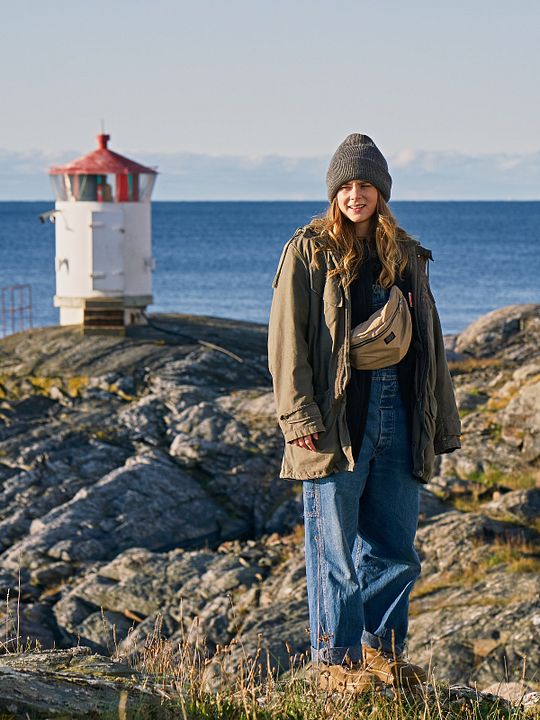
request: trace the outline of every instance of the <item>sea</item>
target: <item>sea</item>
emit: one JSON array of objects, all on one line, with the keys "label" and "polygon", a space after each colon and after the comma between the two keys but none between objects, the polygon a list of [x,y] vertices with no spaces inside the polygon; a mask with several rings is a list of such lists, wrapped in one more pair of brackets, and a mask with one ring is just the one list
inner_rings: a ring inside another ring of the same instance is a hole
[{"label": "sea", "polygon": [[[272,281],[283,245],[297,229],[325,210],[326,201],[240,202],[153,202],[152,207],[153,252],[156,262],[153,283],[154,302],[148,312],[177,312],[230,318],[267,323],[272,295]],[[540,303],[540,202],[488,201],[480,202],[394,201],[391,207],[401,226],[433,252],[434,261],[430,266],[430,283],[437,302],[444,334],[459,333],[478,317],[492,310],[515,303]],[[52,305],[55,288],[54,224],[39,222],[39,214],[53,208],[52,201],[39,202],[0,202],[0,287],[5,309],[13,285],[23,284],[31,286],[33,327],[58,324],[58,310]],[[0,334],[16,330],[5,319]],[[21,320],[28,326],[27,312]]]}]

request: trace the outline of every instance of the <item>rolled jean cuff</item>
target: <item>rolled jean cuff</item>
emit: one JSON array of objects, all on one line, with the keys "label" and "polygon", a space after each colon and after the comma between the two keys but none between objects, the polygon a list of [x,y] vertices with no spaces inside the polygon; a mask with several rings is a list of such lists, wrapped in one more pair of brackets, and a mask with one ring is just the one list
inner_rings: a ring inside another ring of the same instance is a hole
[{"label": "rolled jean cuff", "polygon": [[362,634],[362,644],[381,651],[385,653],[394,654],[398,656],[402,655],[404,651],[404,646],[392,640],[388,640],[382,637],[374,635],[364,630]]},{"label": "rolled jean cuff", "polygon": [[320,663],[336,665],[341,664],[347,659],[351,662],[360,662],[362,658],[362,651],[360,646],[355,647],[345,647],[317,648],[311,647],[311,655],[313,663]]}]

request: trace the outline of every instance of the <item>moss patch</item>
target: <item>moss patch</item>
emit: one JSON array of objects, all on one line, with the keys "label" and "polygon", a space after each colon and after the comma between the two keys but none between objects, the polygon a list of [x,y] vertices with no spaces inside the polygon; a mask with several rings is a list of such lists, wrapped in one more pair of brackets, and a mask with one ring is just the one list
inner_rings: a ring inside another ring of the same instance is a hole
[{"label": "moss patch", "polygon": [[493,466],[489,466],[483,471],[478,471],[468,474],[465,479],[488,487],[501,486],[514,490],[523,489],[529,489],[535,487],[537,483],[537,473],[532,469],[506,470]]}]

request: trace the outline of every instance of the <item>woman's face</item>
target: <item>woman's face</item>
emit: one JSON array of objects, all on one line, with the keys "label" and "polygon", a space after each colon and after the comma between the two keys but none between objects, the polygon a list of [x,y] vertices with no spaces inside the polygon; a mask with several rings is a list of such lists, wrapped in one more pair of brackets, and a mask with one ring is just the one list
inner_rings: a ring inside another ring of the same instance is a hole
[{"label": "woman's face", "polygon": [[360,180],[354,180],[345,184],[338,190],[337,197],[338,207],[343,214],[356,225],[356,235],[366,235],[369,229],[370,220],[376,211],[378,196],[378,191],[373,185],[366,181]]}]

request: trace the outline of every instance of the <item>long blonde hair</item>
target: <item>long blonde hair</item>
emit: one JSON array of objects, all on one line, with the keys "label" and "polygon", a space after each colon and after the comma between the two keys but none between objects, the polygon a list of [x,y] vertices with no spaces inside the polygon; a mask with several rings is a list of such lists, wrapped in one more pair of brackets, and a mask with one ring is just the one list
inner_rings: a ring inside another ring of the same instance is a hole
[{"label": "long blonde hair", "polygon": [[[313,219],[310,226],[320,237],[321,242],[316,245],[313,255],[313,265],[318,269],[320,259],[318,255],[325,250],[331,251],[337,262],[336,267],[328,272],[329,277],[339,274],[344,287],[350,285],[357,276],[361,265],[368,257],[367,243],[356,237],[354,225],[339,209],[337,196],[332,201],[325,215]],[[378,191],[377,207],[372,219],[369,235],[375,239],[375,245],[382,267],[377,283],[388,289],[395,283],[397,275],[402,275],[407,263],[406,255],[401,249],[398,243],[398,236],[403,233],[398,227],[397,222],[386,202]]]}]

